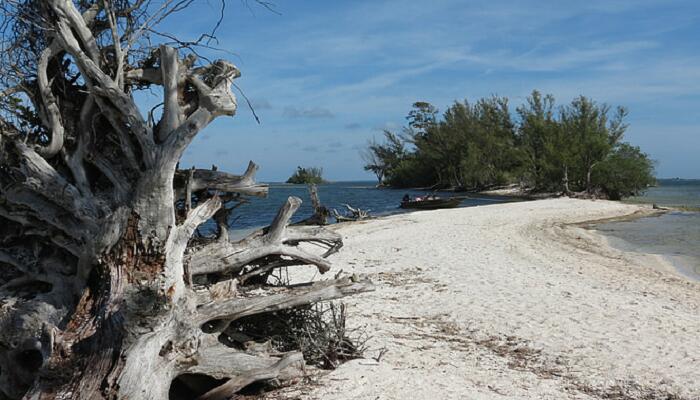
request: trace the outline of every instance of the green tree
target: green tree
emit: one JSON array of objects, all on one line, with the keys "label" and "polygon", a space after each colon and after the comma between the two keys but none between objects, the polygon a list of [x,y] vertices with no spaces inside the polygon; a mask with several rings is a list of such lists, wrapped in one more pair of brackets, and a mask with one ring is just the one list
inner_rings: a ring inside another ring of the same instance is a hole
[{"label": "green tree", "polygon": [[[408,157],[396,173],[393,181],[402,182],[404,186],[433,186],[444,181],[443,175],[448,162],[444,156],[445,141],[440,135],[437,116],[439,110],[430,103],[421,101],[413,104],[411,111],[407,114],[408,126],[403,129],[404,140],[413,147],[412,157]],[[414,181],[414,183],[405,184],[409,181]]]},{"label": "green tree", "polygon": [[[417,132],[414,126],[410,125],[408,130],[412,133],[411,141],[415,146],[415,156],[422,169],[421,178],[427,175],[425,165],[432,167],[435,183],[440,185],[461,188],[480,188],[501,182],[507,178],[507,173],[517,162],[514,145],[514,125],[511,120],[507,99],[495,97],[480,100],[472,105],[467,101],[454,103],[443,115],[442,120],[423,124]],[[429,118],[419,118],[420,121],[433,121]]]},{"label": "green tree", "polygon": [[388,130],[383,130],[384,142],[380,143],[373,139],[368,142],[367,146],[362,153],[363,160],[365,161],[364,170],[373,172],[377,177],[379,185],[387,179],[391,177],[396,169],[407,154],[405,146],[405,140],[400,136]]},{"label": "green tree", "polygon": [[612,200],[618,200],[626,197],[638,195],[644,191],[648,186],[655,184],[654,171],[654,164],[647,154],[643,153],[639,147],[633,146],[627,143],[622,143],[603,161],[598,165],[593,174],[593,180],[598,187]]},{"label": "green tree", "polygon": [[426,163],[424,159],[418,156],[414,151],[405,156],[391,172],[390,176],[387,179],[387,183],[392,187],[432,187],[436,184],[433,166]]},{"label": "green tree", "polygon": [[481,171],[480,179],[476,183],[476,187],[479,188],[505,184],[512,179],[512,174],[519,163],[515,141],[515,128],[509,108],[509,103],[506,97],[491,96],[477,101],[475,112],[477,116],[477,132],[473,139],[477,146],[471,146],[476,148],[482,168],[474,168],[473,171]]},{"label": "green tree", "polygon": [[323,174],[323,169],[318,167],[304,167],[298,166],[296,171],[293,174],[285,183],[298,184],[319,184],[326,183],[322,176]]},{"label": "green tree", "polygon": [[381,144],[376,141],[377,140],[373,138],[368,141],[367,147],[361,151],[361,157],[365,163],[364,170],[374,173],[378,181],[378,185],[382,185],[388,168],[387,160],[382,156],[383,152],[383,148]]},{"label": "green tree", "polygon": [[428,102],[419,101],[414,103],[411,110],[406,118],[409,122],[408,124],[411,129],[415,130],[419,133],[425,133],[427,130],[435,125],[437,120],[438,109]]},{"label": "green tree", "polygon": [[[432,166],[434,180],[433,184],[438,184],[454,186],[463,186],[460,164],[467,151],[467,145],[465,137],[468,110],[461,103],[456,103],[446,111],[441,122],[428,127],[423,134],[413,135],[413,143],[416,148],[416,157],[425,164]],[[425,169],[422,175],[426,174]]]},{"label": "green tree", "polygon": [[536,89],[528,98],[526,104],[516,108],[520,118],[520,122],[517,132],[517,142],[520,147],[525,179],[535,191],[551,189],[552,178],[559,175],[559,170],[555,164],[556,160],[553,154],[555,142],[559,133],[559,125],[554,114],[555,98],[551,95],[542,96]]},{"label": "green tree", "polygon": [[[370,142],[368,149],[375,158],[367,157],[366,169],[382,175],[384,182],[394,187],[419,186],[441,186],[475,190],[512,182],[527,182],[530,188],[536,191],[563,189],[564,193],[586,190],[590,194],[602,190],[612,197],[625,196],[645,183],[652,172],[645,174],[643,166],[646,155],[635,155],[622,140],[626,127],[627,110],[619,106],[613,113],[609,107],[582,96],[577,97],[568,105],[555,112],[555,102],[552,96],[533,91],[526,103],[517,108],[518,124],[513,121],[507,98],[494,96],[480,99],[474,103],[454,102],[439,119],[435,107],[425,102],[416,102],[407,117],[408,125],[401,136],[387,131],[383,143]],[[638,177],[630,190],[622,186],[614,186],[610,180],[614,176],[621,176],[627,173]]]},{"label": "green tree", "polygon": [[568,145],[577,152],[576,173],[587,192],[591,193],[593,189],[592,175],[594,167],[604,160],[622,138],[627,126],[624,122],[627,112],[626,108],[618,107],[614,116],[609,118],[610,107],[604,104],[600,105],[584,96],[579,96],[572,101],[570,105],[562,109],[561,116],[562,127],[568,140]]}]

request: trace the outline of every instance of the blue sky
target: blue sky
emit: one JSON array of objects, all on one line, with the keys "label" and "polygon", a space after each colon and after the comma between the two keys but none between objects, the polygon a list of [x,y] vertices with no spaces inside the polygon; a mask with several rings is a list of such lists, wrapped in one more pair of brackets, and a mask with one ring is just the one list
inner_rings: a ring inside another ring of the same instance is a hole
[{"label": "blue sky", "polygon": [[[379,137],[383,128],[399,129],[413,101],[430,101],[442,111],[455,100],[472,100],[493,94],[509,97],[513,111],[533,89],[553,94],[561,105],[580,93],[611,105],[625,105],[630,111],[627,139],[657,159],[657,176],[700,178],[700,2],[664,0],[607,1],[529,1],[507,0],[471,1],[398,1],[390,0],[350,1],[306,1],[274,0],[277,15],[251,3],[228,0],[223,24],[218,32],[219,46],[236,54],[209,52],[210,56],[232,60],[243,72],[238,84],[254,104],[262,123],[258,125],[240,98],[238,116],[216,120],[196,140],[183,158],[183,164],[205,167],[216,163],[222,170],[242,171],[250,158],[262,166],[258,178],[264,181],[285,180],[297,165],[321,166],[329,180],[357,180],[374,178],[363,171],[359,150],[371,137]],[[211,28],[219,13],[218,0],[196,0],[196,6],[168,21],[163,30],[191,39]]]}]

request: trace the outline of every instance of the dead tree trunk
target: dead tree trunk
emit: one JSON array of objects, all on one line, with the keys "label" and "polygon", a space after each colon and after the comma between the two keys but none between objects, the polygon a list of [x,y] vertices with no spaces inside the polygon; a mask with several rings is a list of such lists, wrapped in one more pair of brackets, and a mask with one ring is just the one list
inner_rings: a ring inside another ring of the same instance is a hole
[{"label": "dead tree trunk", "polygon": [[309,187],[309,193],[312,205],[314,212],[311,217],[308,218],[297,223],[299,225],[328,225],[328,218],[330,215],[329,209],[322,205],[318,194],[318,190],[316,184],[310,184]]},{"label": "dead tree trunk", "polygon": [[568,165],[564,165],[564,174],[563,178],[564,194],[568,196],[571,192],[570,190],[569,183]]},{"label": "dead tree trunk", "polygon": [[[168,399],[171,381],[192,373],[225,380],[220,386],[200,393],[202,399],[225,399],[252,381],[298,376],[303,359],[299,353],[273,354],[263,348],[244,351],[228,347],[216,338],[232,322],[242,317],[337,298],[371,289],[371,283],[337,279],[302,287],[268,287],[263,280],[251,280],[281,266],[312,265],[323,273],[331,267],[325,258],[343,245],[339,235],[321,228],[287,226],[302,201],[289,197],[270,226],[240,241],[230,242],[223,217],[240,196],[264,196],[268,188],[253,181],[257,167],[252,162],[242,176],[207,170],[177,171],[178,160],[197,133],[219,116],[233,116],[238,105],[230,87],[240,71],[222,59],[205,66],[165,45],[152,50],[139,42],[151,23],[179,5],[168,1],[152,15],[140,13],[143,2],[45,0],[5,3],[6,10],[16,5],[17,31],[34,35],[32,47],[14,49],[25,59],[36,54],[35,63],[21,66],[26,73],[11,87],[6,85],[2,96],[12,96],[14,108],[5,108],[0,123],[0,399]],[[161,119],[141,113],[132,95],[134,90],[160,85],[164,98]],[[219,223],[216,235],[200,236],[196,228],[213,218]],[[311,254],[298,246],[306,241],[327,247],[325,254]]]}]

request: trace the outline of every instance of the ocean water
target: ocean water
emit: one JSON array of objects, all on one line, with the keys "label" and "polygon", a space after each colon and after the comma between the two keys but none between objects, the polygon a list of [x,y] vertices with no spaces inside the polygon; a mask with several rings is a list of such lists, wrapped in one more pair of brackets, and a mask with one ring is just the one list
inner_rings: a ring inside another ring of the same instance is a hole
[{"label": "ocean water", "polygon": [[700,280],[700,212],[670,212],[659,216],[649,217],[628,221],[613,222],[595,225],[595,229],[608,237],[610,244],[618,249],[635,252],[660,255],[676,267],[678,272],[695,280]]},{"label": "ocean water", "polygon": [[625,201],[636,203],[654,203],[663,206],[684,207],[700,209],[700,179],[659,179],[656,186],[650,188],[641,196],[631,198]]},{"label": "ocean water", "polygon": [[[317,186],[320,200],[323,205],[330,209],[336,209],[343,215],[347,209],[342,204],[347,203],[353,207],[369,210],[371,215],[378,216],[407,212],[399,207],[402,197],[406,194],[413,196],[426,195],[426,191],[415,190],[376,188],[375,182],[336,182]],[[232,230],[247,230],[269,225],[280,207],[290,195],[302,198],[302,205],[293,217],[292,223],[310,217],[313,212],[307,186],[276,183],[270,183],[269,194],[267,198],[251,198],[249,203],[237,208],[230,217],[229,224]],[[511,201],[515,199],[505,197],[493,196],[484,196],[474,194],[471,199],[466,199],[461,203],[461,207],[467,207]],[[437,192],[438,196],[447,197],[455,193]]]},{"label": "ocean water", "polygon": [[[643,253],[660,255],[673,264],[680,273],[694,280],[700,280],[700,212],[694,211],[672,211],[659,216],[642,218],[630,221],[613,222],[595,225],[596,229],[608,237],[610,244],[622,250]],[[700,209],[700,180],[671,180],[659,180],[658,186],[651,188],[642,196],[629,199],[630,202],[656,204],[661,206],[676,207],[680,206],[690,209]]]}]

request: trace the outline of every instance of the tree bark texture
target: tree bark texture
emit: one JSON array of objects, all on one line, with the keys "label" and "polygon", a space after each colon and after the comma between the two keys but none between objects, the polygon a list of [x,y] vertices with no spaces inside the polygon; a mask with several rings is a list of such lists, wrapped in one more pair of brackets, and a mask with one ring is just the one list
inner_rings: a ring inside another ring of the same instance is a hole
[{"label": "tree bark texture", "polygon": [[[332,299],[372,289],[370,282],[336,279],[299,287],[269,286],[264,279],[276,268],[310,264],[323,273],[331,268],[326,257],[342,247],[341,236],[317,226],[287,226],[302,200],[290,196],[271,225],[240,241],[228,240],[228,216],[244,196],[266,196],[268,187],[254,182],[257,166],[252,162],[241,176],[213,170],[177,170],[179,159],[196,135],[217,117],[234,115],[238,105],[230,86],[241,75],[234,65],[221,59],[200,66],[192,56],[184,57],[174,48],[160,45],[136,62],[129,52],[135,46],[117,22],[133,9],[117,13],[107,0],[80,7],[70,0],[47,0],[38,3],[45,48],[38,53],[35,76],[22,83],[39,122],[33,132],[9,120],[0,120],[0,399],[168,399],[172,383],[178,376],[199,375],[219,380],[218,386],[197,392],[201,399],[226,399],[251,382],[300,375],[303,358],[299,353],[276,354],[259,347],[255,350],[230,348],[217,338],[230,322],[242,317]],[[134,89],[160,85],[163,96],[162,115],[158,121],[140,110],[132,96]],[[306,251],[303,243],[315,243],[327,248],[321,255]],[[198,228],[207,221],[214,221],[212,235],[199,234]]]}]

